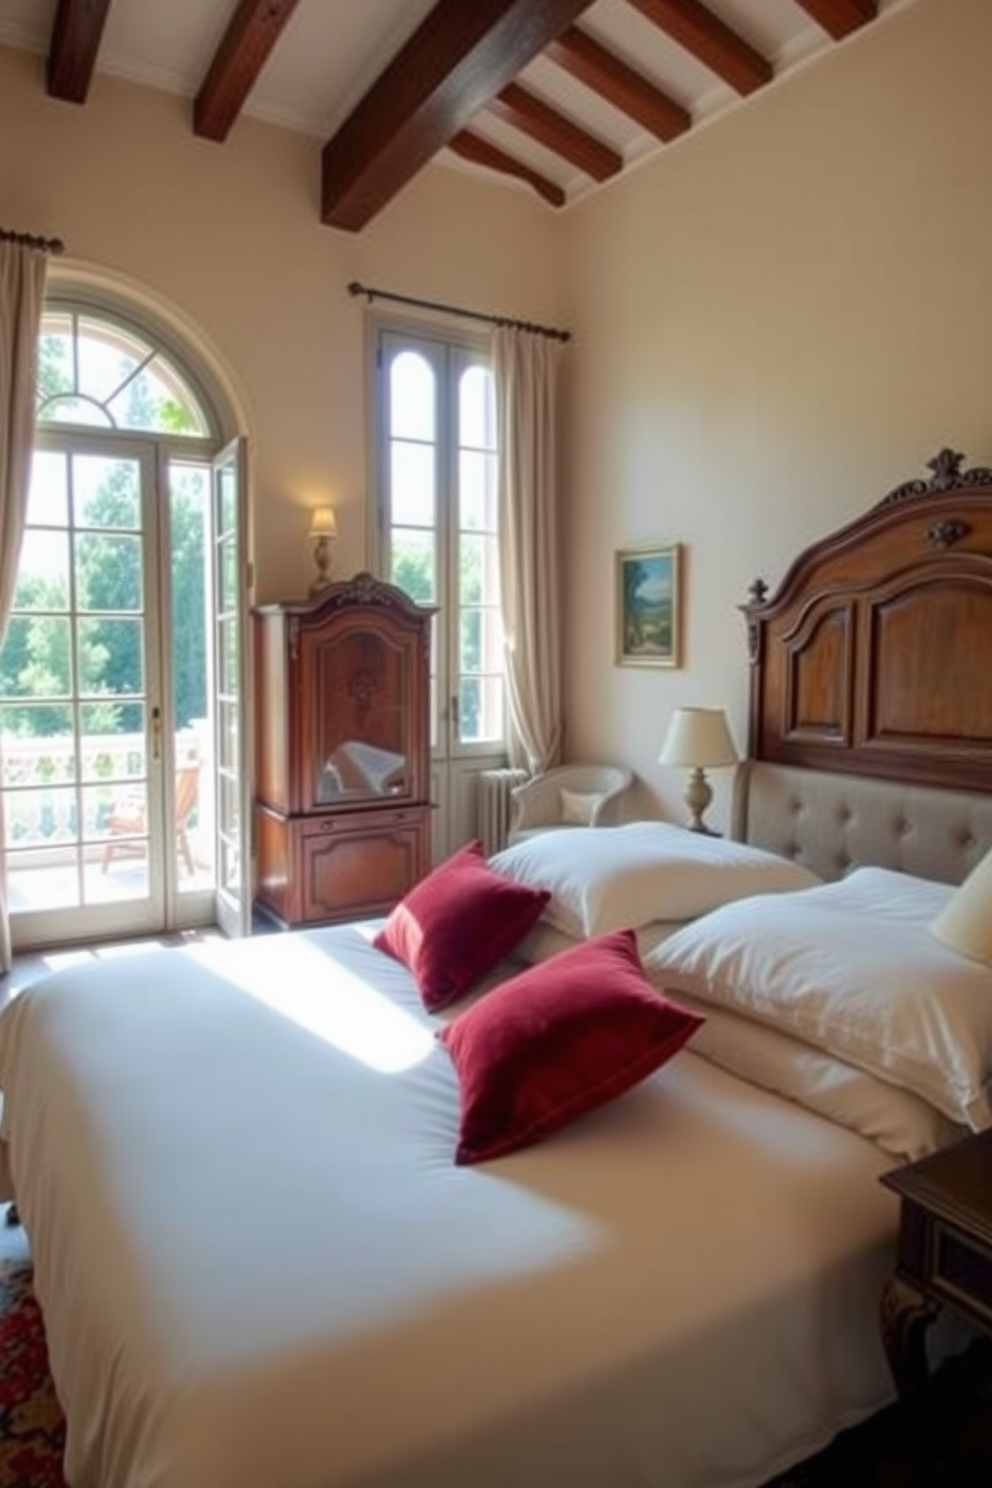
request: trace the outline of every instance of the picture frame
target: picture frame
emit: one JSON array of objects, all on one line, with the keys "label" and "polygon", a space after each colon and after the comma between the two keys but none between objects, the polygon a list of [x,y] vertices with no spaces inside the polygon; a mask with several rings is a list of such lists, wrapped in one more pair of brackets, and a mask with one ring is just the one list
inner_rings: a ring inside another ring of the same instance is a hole
[{"label": "picture frame", "polygon": [[618,550],[615,555],[615,586],[616,606],[615,629],[616,665],[677,668],[681,665],[681,544],[671,543],[645,545]]}]

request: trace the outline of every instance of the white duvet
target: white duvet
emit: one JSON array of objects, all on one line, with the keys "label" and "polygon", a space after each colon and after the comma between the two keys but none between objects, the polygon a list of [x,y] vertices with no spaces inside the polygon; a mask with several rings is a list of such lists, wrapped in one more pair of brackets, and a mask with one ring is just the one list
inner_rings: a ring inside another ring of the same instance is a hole
[{"label": "white duvet", "polygon": [[688,1051],[631,1093],[537,1147],[476,1169],[454,1166],[458,1094],[452,1069],[404,969],[373,950],[358,927],[339,928],[131,958],[66,971],[20,996],[0,1018],[0,1077],[10,1172],[32,1243],[54,1379],[68,1418],[66,1477],[72,1488],[675,1488],[740,1488],[761,1483],[891,1396],[876,1323],[879,1291],[891,1263],[896,1201],[876,1180],[892,1160],[866,1139],[745,1082]]}]

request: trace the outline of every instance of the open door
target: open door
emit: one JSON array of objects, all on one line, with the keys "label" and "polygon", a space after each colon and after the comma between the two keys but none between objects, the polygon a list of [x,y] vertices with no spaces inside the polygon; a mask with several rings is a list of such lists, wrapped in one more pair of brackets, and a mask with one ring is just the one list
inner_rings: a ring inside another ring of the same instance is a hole
[{"label": "open door", "polygon": [[251,901],[250,864],[250,797],[247,749],[248,709],[246,623],[249,599],[249,567],[245,554],[247,526],[246,501],[246,440],[237,438],[213,461],[213,579],[215,598],[214,673],[213,703],[215,742],[216,857],[217,871],[216,922],[226,935],[237,938],[250,932]]}]

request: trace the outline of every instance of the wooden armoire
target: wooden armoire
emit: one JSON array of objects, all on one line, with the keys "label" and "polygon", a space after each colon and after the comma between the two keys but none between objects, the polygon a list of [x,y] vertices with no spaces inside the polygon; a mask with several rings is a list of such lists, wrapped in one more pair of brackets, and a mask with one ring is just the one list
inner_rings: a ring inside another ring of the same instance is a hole
[{"label": "wooden armoire", "polygon": [[256,907],[283,927],[360,918],[388,911],[430,867],[430,648],[432,609],[417,605],[399,588],[364,573],[331,585],[312,601],[258,606],[253,612]]}]

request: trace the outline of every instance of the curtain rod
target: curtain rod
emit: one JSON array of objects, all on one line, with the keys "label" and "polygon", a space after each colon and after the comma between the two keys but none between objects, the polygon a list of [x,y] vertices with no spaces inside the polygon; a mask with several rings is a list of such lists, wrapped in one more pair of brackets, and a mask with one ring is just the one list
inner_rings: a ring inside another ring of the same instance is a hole
[{"label": "curtain rod", "polygon": [[64,242],[58,238],[48,238],[11,230],[0,228],[0,241],[7,241],[16,243],[26,247],[42,250],[56,256],[64,253]]},{"label": "curtain rod", "polygon": [[366,286],[356,280],[348,284],[348,291],[352,296],[365,295],[371,304],[375,298],[432,310],[494,325],[522,330],[565,342],[571,341],[571,332],[508,317],[501,316]]}]

